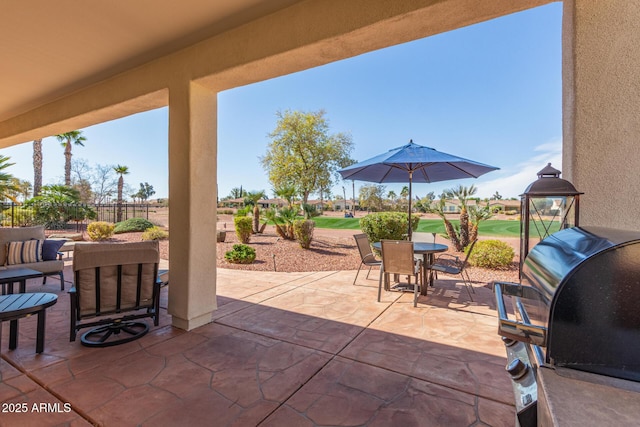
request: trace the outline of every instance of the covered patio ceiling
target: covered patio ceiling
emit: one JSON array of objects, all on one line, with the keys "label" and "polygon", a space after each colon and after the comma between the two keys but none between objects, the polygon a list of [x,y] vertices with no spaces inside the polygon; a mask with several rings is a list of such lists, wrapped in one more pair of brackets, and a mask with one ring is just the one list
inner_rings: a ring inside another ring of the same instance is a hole
[{"label": "covered patio ceiling", "polygon": [[413,40],[552,2],[553,0],[495,0],[489,3],[472,0],[357,0],[346,2],[339,0],[186,0],[179,3],[169,0],[82,2],[75,0],[25,0],[2,4],[3,24],[0,28],[0,131],[0,148],[122,117],[131,114],[168,105],[168,88],[193,80],[215,92],[321,65],[381,48]]},{"label": "covered patio ceiling", "polygon": [[26,0],[4,2],[0,8],[3,18],[0,28],[0,55],[2,62],[0,70],[0,122],[123,72],[291,5],[300,0],[190,0],[178,2],[167,0],[80,2],[76,0]]}]

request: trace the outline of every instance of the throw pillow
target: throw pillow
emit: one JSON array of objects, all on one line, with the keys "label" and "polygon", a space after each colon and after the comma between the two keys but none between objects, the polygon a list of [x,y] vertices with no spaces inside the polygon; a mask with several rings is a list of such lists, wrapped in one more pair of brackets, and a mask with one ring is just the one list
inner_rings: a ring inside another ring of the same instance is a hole
[{"label": "throw pillow", "polygon": [[17,264],[38,262],[42,261],[42,247],[44,240],[40,240],[32,239],[34,240],[22,241],[16,241],[7,243],[6,251],[7,253],[7,265],[13,265]]},{"label": "throw pillow", "polygon": [[65,240],[55,239],[45,239],[42,248],[42,257],[44,261],[57,260],[57,253],[60,248],[65,244]]}]

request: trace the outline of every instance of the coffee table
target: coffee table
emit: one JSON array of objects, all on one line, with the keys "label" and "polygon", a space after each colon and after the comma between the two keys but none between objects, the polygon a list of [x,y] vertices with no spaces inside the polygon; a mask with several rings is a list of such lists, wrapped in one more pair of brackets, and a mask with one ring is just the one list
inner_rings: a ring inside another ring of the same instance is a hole
[{"label": "coffee table", "polygon": [[0,270],[0,283],[2,286],[2,295],[13,294],[13,286],[15,282],[19,283],[19,292],[22,293],[26,292],[26,280],[33,278],[42,277],[43,273],[39,272],[39,271],[27,268],[12,268],[10,269]]},{"label": "coffee table", "polygon": [[18,340],[18,319],[37,314],[37,326],[36,353],[42,353],[44,349],[45,325],[45,309],[57,303],[57,295],[49,293],[20,293],[0,296],[0,341],[2,332],[2,322],[6,321],[10,321],[10,336],[9,349],[13,349],[17,348]]}]

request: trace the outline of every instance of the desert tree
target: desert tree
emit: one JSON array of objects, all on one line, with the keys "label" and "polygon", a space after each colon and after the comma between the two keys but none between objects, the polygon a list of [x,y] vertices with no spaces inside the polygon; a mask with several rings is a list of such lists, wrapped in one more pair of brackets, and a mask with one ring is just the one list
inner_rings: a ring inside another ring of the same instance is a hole
[{"label": "desert tree", "polygon": [[350,165],[354,162],[349,156],[353,148],[353,144],[350,135],[344,133],[330,134],[328,121],[323,110],[312,112],[288,111],[276,113],[278,120],[275,130],[268,135],[271,139],[266,153],[260,160],[268,175],[270,181],[274,188],[290,185],[295,185],[302,198],[302,202],[306,204],[310,194],[331,186],[337,169]]},{"label": "desert tree", "polygon": [[137,197],[141,202],[143,201],[147,201],[150,197],[156,193],[154,189],[153,185],[151,185],[147,182],[143,182],[145,183],[140,183],[140,187],[137,193],[135,193],[135,197]]},{"label": "desert tree", "polygon": [[378,184],[376,185],[363,185],[359,190],[359,201],[360,207],[369,211],[381,211],[383,207],[384,197],[386,186]]},{"label": "desert tree", "polygon": [[229,196],[231,199],[235,199],[244,198],[246,194],[246,191],[242,189],[242,185],[241,187],[235,187],[231,189]]}]

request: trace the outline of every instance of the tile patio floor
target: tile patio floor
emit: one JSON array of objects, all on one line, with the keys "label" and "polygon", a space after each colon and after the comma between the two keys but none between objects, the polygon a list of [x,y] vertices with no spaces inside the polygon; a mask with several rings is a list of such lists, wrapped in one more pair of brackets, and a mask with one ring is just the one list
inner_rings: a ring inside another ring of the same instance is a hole
[{"label": "tile patio floor", "polygon": [[[412,295],[383,291],[383,302],[377,303],[377,271],[367,279],[361,274],[356,285],[352,285],[355,271],[300,273],[251,272],[219,269],[218,274],[218,305],[213,322],[189,332],[170,327],[170,317],[163,308],[160,324],[139,340],[112,348],[91,349],[68,341],[69,299],[53,278],[43,287],[37,279],[28,282],[27,290],[58,293],[58,303],[47,311],[45,352],[35,355],[35,316],[20,320],[18,349],[8,350],[8,324],[3,329],[0,369],[0,426],[138,426],[480,426],[513,426],[514,418],[513,394],[504,370],[506,360],[497,327],[492,291],[476,283],[475,303],[470,302],[462,284],[442,276],[426,297],[421,297],[417,308],[412,307]],[[11,412],[8,403],[27,403],[27,413]],[[167,305],[167,288],[163,289],[162,307]],[[73,277],[68,266],[65,277]]]}]

